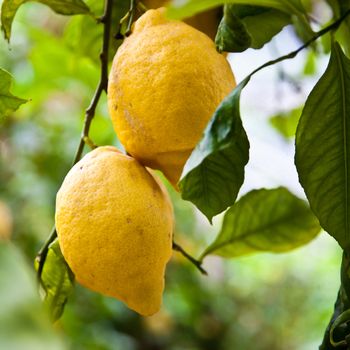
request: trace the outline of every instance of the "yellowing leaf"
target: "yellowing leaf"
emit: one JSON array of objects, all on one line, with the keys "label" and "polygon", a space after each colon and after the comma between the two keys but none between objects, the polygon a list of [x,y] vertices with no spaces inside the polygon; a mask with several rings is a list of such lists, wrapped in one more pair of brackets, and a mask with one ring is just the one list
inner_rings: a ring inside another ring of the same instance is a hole
[{"label": "yellowing leaf", "polygon": [[16,97],[12,95],[10,91],[12,80],[12,76],[6,71],[0,68],[0,122],[7,116],[11,113],[18,109],[21,105],[27,102],[27,100]]}]

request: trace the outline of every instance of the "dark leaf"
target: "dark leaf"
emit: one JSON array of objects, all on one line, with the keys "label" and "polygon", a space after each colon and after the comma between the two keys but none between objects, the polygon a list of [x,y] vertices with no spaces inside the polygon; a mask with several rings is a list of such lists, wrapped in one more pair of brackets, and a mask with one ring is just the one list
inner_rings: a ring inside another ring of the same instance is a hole
[{"label": "dark leaf", "polygon": [[287,25],[292,23],[291,16],[281,11],[274,9],[259,6],[237,5],[231,5],[233,8],[233,12],[240,20],[245,27],[251,38],[250,47],[256,49],[263,47],[268,42]]},{"label": "dark leaf", "polygon": [[296,197],[284,188],[253,190],[243,197],[232,207],[226,212],[221,230],[215,241],[202,253],[202,258],[209,254],[213,254],[231,258],[253,253],[262,252],[285,252],[301,246],[312,240],[320,232],[320,228],[317,218],[313,215],[306,202]]},{"label": "dark leaf", "polygon": [[186,164],[179,184],[182,194],[182,198],[193,202],[207,217],[211,221],[212,217],[220,213],[235,202],[239,190],[244,180],[244,168],[248,161],[249,157],[249,142],[241,121],[239,106],[240,95],[242,90],[248,82],[250,78],[245,78],[224,100],[216,111],[205,131],[203,138],[192,153]]},{"label": "dark leaf", "polygon": [[[350,31],[350,20],[349,15],[343,22],[340,26],[335,35],[335,39],[339,42],[348,56],[350,55],[350,45],[349,41]],[[350,0],[335,0],[333,6],[334,12],[337,18],[345,14],[350,8]]]},{"label": "dark leaf", "polygon": [[322,226],[329,234],[333,236],[344,249],[348,249],[350,245],[349,221],[350,217],[350,172],[349,168],[350,162],[350,72],[350,61],[341,50],[340,46],[336,43],[332,48],[330,62],[325,72],[307,99],[297,130],[296,141],[296,154],[295,161],[299,175],[299,179],[305,191],[312,209],[318,218]]},{"label": "dark leaf", "polygon": [[241,52],[245,50],[250,47],[251,43],[251,37],[247,31],[245,25],[241,21],[238,16],[235,15],[233,5],[225,5],[224,10],[224,15],[220,23],[217,34],[215,40],[216,45],[219,52],[225,51],[228,52]]}]

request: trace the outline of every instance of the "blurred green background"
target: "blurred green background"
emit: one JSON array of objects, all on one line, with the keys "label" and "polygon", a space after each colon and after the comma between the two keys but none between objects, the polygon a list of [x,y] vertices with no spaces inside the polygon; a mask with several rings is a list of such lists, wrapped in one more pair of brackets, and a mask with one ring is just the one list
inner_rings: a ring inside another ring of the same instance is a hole
[{"label": "blurred green background", "polygon": [[[44,6],[30,2],[20,9],[15,21],[10,45],[0,38],[0,67],[9,71],[14,77],[13,93],[30,101],[0,124],[0,200],[6,202],[13,212],[14,228],[12,242],[0,244],[0,349],[12,350],[43,349],[102,350],[145,350],[150,349],[193,350],[206,349],[210,350],[253,349],[260,350],[315,349],[320,342],[331,314],[339,284],[340,250],[335,242],[324,233],[309,245],[290,253],[278,255],[264,254],[232,260],[210,257],[204,261],[209,277],[204,276],[176,252],[166,271],[166,287],[162,310],[152,317],[144,318],[129,310],[121,302],[96,294],[78,286],[66,306],[65,313],[60,321],[52,327],[37,295],[33,263],[36,253],[49,233],[54,221],[55,194],[70,167],[79,139],[84,114],[99,78],[98,54],[101,43],[101,29],[92,18],[80,16],[69,18],[57,15]],[[252,153],[259,143],[254,141],[254,130],[260,129],[256,140],[268,137],[271,147],[265,151],[273,158],[273,148],[283,149],[283,155],[292,162],[293,140],[286,140],[272,128],[266,116],[281,113],[281,94],[284,90],[285,107],[299,107],[305,96],[278,79],[277,69],[251,83],[256,85],[244,98],[244,122],[252,139]],[[195,257],[214,239],[220,224],[220,216],[211,227],[191,204],[181,200],[178,194],[171,190],[176,214],[176,240]],[[91,130],[91,138],[97,145],[118,144],[107,111],[105,95],[101,100]],[[248,169],[247,181],[244,190],[264,185],[286,185],[302,196],[294,176],[287,173],[275,174],[273,181],[255,165]],[[307,71],[304,65],[310,65],[310,55],[304,55],[296,65],[297,69],[287,69],[288,73],[303,86],[316,79],[324,63],[321,54],[318,61],[320,67]],[[234,57],[230,59],[239,81],[249,71],[248,60]],[[260,95],[268,83],[279,88],[278,100],[268,102]],[[299,43],[289,30],[281,34],[287,38],[282,49]],[[288,168],[276,155],[273,159],[275,166]],[[249,50],[250,59],[257,65],[256,52]],[[270,105],[266,110],[261,110],[259,99]],[[89,1],[91,7],[101,8],[101,2]],[[265,51],[258,58],[265,60],[271,52]],[[118,7],[119,17],[126,10]],[[255,116],[258,109],[262,116]]]}]

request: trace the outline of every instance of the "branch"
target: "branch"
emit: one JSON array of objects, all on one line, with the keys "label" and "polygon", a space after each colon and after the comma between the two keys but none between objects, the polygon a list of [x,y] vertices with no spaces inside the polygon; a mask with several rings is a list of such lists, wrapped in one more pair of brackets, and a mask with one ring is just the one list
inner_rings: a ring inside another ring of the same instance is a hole
[{"label": "branch", "polygon": [[[100,54],[101,68],[100,80],[94,94],[89,106],[88,107],[85,112],[84,124],[78,147],[72,165],[73,166],[81,159],[85,144],[92,145],[90,141],[89,134],[91,123],[95,115],[96,109],[102,93],[103,91],[107,92],[108,80],[108,68],[109,46],[111,27],[113,0],[105,0],[105,6],[104,13],[99,22],[103,23],[104,26],[102,50]],[[54,241],[57,236],[56,228],[54,227],[50,235],[36,256],[36,261],[38,264],[37,276],[40,284],[41,282],[41,276],[43,268],[47,255],[50,244]]]},{"label": "branch", "polygon": [[333,30],[336,30],[340,25],[346,18],[350,13],[350,9],[349,9],[337,20],[328,26],[316,33],[316,35],[314,36],[305,43],[302,46],[295,50],[291,52],[276,59],[267,62],[262,65],[251,72],[245,79],[250,79],[254,74],[267,67],[288,59],[291,59],[297,56],[298,53],[309,46],[318,39],[327,33]]},{"label": "branch", "polygon": [[[111,20],[113,0],[106,0],[104,13],[100,20],[104,25],[103,44],[102,51],[100,55],[101,67],[101,73],[100,80],[90,104],[85,113],[84,125],[80,141],[73,162],[74,166],[81,158],[83,153],[84,147],[86,143],[90,144],[89,133],[91,123],[95,115],[96,108],[103,91],[107,92],[108,78],[108,56],[111,25]],[[248,75],[248,80],[253,75],[264,68],[285,60],[293,58],[301,51],[317,40],[318,38],[331,31],[337,29],[344,20],[350,13],[350,8],[340,18],[330,25],[321,30],[313,37],[298,49],[278,58],[265,63]],[[54,226],[50,235],[36,256],[36,260],[38,264],[38,269],[37,274],[40,282],[42,271],[48,251],[49,246],[57,236],[57,232]],[[201,267],[202,263],[191,256],[186,252],[180,246],[173,242],[173,249],[179,252],[196,266],[204,275],[208,273]],[[137,7],[136,0],[131,0],[131,4],[129,12],[130,18],[129,16],[128,30],[130,30],[133,16]]]},{"label": "branch", "polygon": [[197,260],[190,255],[179,245],[175,242],[173,240],[173,250],[180,252],[180,253],[194,265],[196,266],[196,267],[202,274],[207,275],[208,275],[207,271],[203,268],[202,267],[202,262],[198,260]]}]

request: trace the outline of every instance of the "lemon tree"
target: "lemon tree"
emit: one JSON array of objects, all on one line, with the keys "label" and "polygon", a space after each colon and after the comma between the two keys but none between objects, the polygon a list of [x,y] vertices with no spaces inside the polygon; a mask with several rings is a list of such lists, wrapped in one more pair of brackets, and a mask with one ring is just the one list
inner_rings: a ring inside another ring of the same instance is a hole
[{"label": "lemon tree", "polygon": [[[338,0],[324,1],[332,19],[315,20],[312,1],[244,0],[222,0],[126,1],[105,0],[103,15],[94,12],[92,2],[79,0],[38,1],[57,13],[65,15],[85,15],[67,30],[85,49],[78,53],[88,57],[90,45],[100,43],[100,79],[85,114],[84,124],[73,163],[57,194],[56,203],[55,227],[37,255],[35,265],[42,295],[51,312],[52,319],[57,320],[72,292],[74,281],[96,292],[116,298],[141,315],[148,316],[158,312],[161,308],[163,290],[166,286],[165,271],[173,250],[178,251],[205,275],[203,261],[209,254],[230,258],[261,252],[282,252],[289,251],[309,242],[323,229],[337,241],[343,252],[340,288],[334,311],[322,341],[321,349],[348,349],[350,333],[350,248],[349,139],[350,81],[349,40],[350,2]],[[307,201],[297,197],[285,188],[255,189],[237,200],[244,178],[246,166],[249,160],[249,137],[241,120],[240,97],[245,88],[253,83],[255,74],[268,67],[293,58],[306,49],[317,59],[320,45],[330,60],[326,70],[305,101],[296,118],[275,122],[274,126],[283,133],[281,125],[289,125],[288,136],[296,135],[295,150],[295,164]],[[148,168],[159,170],[176,189],[184,200],[191,202],[211,221],[221,213],[224,217],[218,235],[197,260],[175,241],[173,207],[162,180]],[[260,66],[236,84],[226,52],[237,54],[248,49],[260,49],[287,26],[292,26],[300,43],[298,48]],[[97,147],[90,130],[99,103],[108,109],[120,149],[110,146]],[[28,101],[9,92],[12,79],[8,72],[0,68],[0,108],[1,118],[13,113]],[[3,0],[1,11],[2,28],[6,39],[10,41],[12,24],[19,9],[28,2]],[[12,222],[4,204],[0,209],[0,237],[9,238]],[[88,75],[89,68],[78,74]],[[84,156],[87,146],[92,150]],[[107,101],[100,98],[106,94]]]}]

